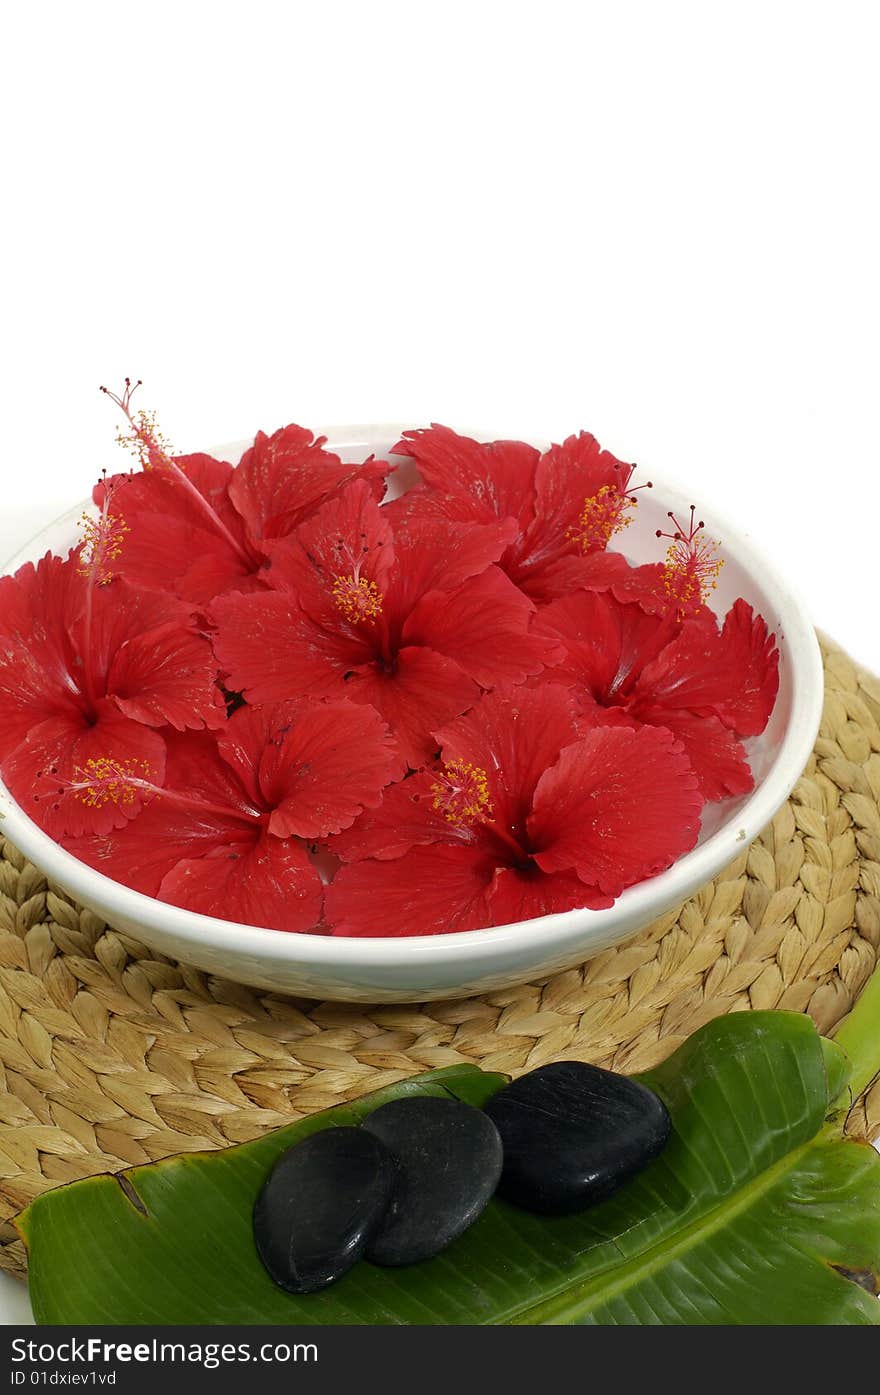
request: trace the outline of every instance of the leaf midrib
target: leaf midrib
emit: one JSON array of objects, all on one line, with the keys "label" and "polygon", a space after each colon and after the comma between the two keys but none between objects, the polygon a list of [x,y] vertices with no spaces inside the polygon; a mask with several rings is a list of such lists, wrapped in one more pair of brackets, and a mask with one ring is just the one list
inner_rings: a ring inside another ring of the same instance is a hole
[{"label": "leaf midrib", "polygon": [[722,1202],[690,1223],[672,1240],[659,1240],[640,1254],[616,1268],[611,1280],[606,1273],[593,1276],[579,1286],[561,1285],[554,1294],[508,1318],[510,1325],[568,1324],[579,1315],[587,1314],[636,1285],[727,1225],[774,1187],[778,1181],[794,1168],[833,1129],[826,1125],[812,1139],[785,1155],[740,1189],[734,1198]]}]

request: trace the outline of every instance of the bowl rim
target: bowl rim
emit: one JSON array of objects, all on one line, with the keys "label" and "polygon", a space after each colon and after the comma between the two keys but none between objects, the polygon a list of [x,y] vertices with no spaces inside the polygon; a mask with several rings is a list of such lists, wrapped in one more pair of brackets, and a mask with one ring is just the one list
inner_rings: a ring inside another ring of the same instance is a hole
[{"label": "bowl rim", "polygon": [[[577,908],[504,925],[439,934],[381,937],[348,937],[309,932],[288,932],[224,920],[177,907],[129,888],[75,858],[28,817],[0,779],[0,831],[51,880],[61,884],[84,905],[97,900],[114,914],[160,936],[168,933],[193,946],[290,962],[303,969],[349,969],[424,964],[428,957],[438,964],[458,963],[466,975],[468,960],[483,960],[489,950],[533,950],[543,929],[549,949],[595,928],[597,938],[621,919],[634,923],[650,921],[660,900],[673,905],[713,879],[769,822],[787,798],[810,757],[818,730],[824,697],[823,665],[817,637],[802,598],[724,517],[700,503],[699,510],[713,536],[722,536],[725,555],[757,577],[778,615],[777,636],[789,649],[792,671],[792,702],[789,720],[770,769],[741,806],[737,814],[663,872],[626,889],[607,910]],[[347,440],[366,445],[398,440],[409,427],[399,423],[341,424],[319,429],[331,447],[344,447]],[[0,575],[8,574],[39,554],[41,540],[81,515],[81,503],[45,526],[0,566]],[[676,511],[691,505],[676,485],[661,479],[655,482]],[[211,448],[210,452],[222,459],[247,447],[251,438]],[[467,430],[467,434],[482,440],[499,439],[487,431]],[[529,438],[537,448],[546,450],[549,440]]]}]

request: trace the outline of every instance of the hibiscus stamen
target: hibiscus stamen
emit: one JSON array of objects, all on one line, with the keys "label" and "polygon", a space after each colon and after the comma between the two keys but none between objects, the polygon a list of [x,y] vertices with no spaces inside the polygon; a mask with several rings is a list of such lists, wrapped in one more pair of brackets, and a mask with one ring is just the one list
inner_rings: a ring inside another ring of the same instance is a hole
[{"label": "hibiscus stamen", "polygon": [[655,536],[670,539],[663,571],[662,584],[663,593],[680,621],[698,613],[717,586],[717,579],[723,565],[723,559],[718,556],[718,545],[711,539],[699,536],[705,525],[702,520],[695,521],[695,506],[691,505],[688,526],[683,525],[671,510],[668,515],[676,531],[668,533],[658,529]]},{"label": "hibiscus stamen", "polygon": [[89,581],[90,585],[108,585],[115,575],[111,565],[121,554],[125,537],[131,530],[121,516],[111,513],[110,508],[113,485],[107,483],[105,477],[105,489],[100,513],[97,519],[83,512],[79,521],[83,536],[79,549],[78,573]]},{"label": "hibiscus stamen", "polygon": [[132,805],[137,792],[156,789],[150,782],[150,767],[147,762],[133,760],[115,761],[108,756],[87,759],[85,763],[74,767],[72,778],[65,782],[66,792],[72,793],[77,800],[90,808],[101,808],[111,803],[117,805]]},{"label": "hibiscus stamen", "polygon": [[334,603],[350,623],[357,623],[373,621],[382,613],[384,597],[375,582],[359,575],[356,568],[355,572],[349,575],[338,574],[333,578],[332,593]]},{"label": "hibiscus stamen", "polygon": [[632,511],[637,504],[636,494],[642,489],[652,488],[651,480],[640,486],[631,487],[631,480],[636,466],[619,463],[615,466],[620,478],[613,483],[602,486],[596,494],[586,498],[577,524],[566,531],[566,538],[576,543],[584,554],[604,550],[613,536],[627,527],[632,521]]},{"label": "hibiscus stamen", "polygon": [[494,813],[488,786],[488,776],[485,770],[466,761],[456,759],[444,764],[431,787],[432,807],[439,812],[448,823],[459,828],[470,827],[477,823],[489,823]]},{"label": "hibiscus stamen", "polygon": [[242,544],[238,541],[211,504],[192,482],[172,455],[170,446],[158,427],[155,413],[144,410],[133,412],[131,406],[133,396],[142,383],[138,379],[134,384],[126,377],[123,392],[119,395],[102,385],[100,391],[119,407],[129,424],[129,430],[121,428],[117,435],[117,442],[136,456],[144,470],[161,469],[168,471],[188,494],[192,501],[250,570],[251,560]]},{"label": "hibiscus stamen", "polygon": [[91,712],[95,712],[98,694],[95,678],[91,663],[91,645],[95,587],[109,584],[115,575],[111,564],[120,556],[124,540],[130,529],[122,518],[110,512],[114,485],[106,483],[106,478],[100,514],[95,518],[83,513],[80,522],[84,537],[78,548],[79,557],[78,574],[86,580],[83,638],[81,691]]},{"label": "hibiscus stamen", "polygon": [[486,770],[462,759],[456,759],[442,764],[430,788],[433,809],[439,813],[451,827],[464,831],[478,825],[484,825],[512,855],[514,864],[518,866],[528,861],[529,854],[511,830],[502,826],[495,818]]},{"label": "hibiscus stamen", "polygon": [[131,759],[115,759],[109,756],[88,758],[82,765],[75,766],[71,778],[64,780],[58,779],[57,794],[70,793],[88,808],[99,809],[111,804],[125,806],[133,804],[136,798],[145,802],[155,798],[164,799],[177,807],[239,819],[251,823],[264,821],[260,811],[218,804],[195,795],[160,786],[152,781],[148,762]]}]

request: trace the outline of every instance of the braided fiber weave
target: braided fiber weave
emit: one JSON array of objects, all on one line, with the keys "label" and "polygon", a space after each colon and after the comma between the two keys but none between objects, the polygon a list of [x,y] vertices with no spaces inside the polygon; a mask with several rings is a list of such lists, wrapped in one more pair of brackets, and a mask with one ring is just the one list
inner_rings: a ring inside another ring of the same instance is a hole
[{"label": "braided fiber weave", "polygon": [[[841,651],[825,644],[825,715],[813,756],[792,797],[755,843],[700,893],[624,945],[547,980],[464,1001],[380,1007],[299,1001],[263,994],[170,962],[71,903],[11,846],[0,843],[0,1266],[22,1274],[26,1258],[8,1219],[37,1194],[65,1182],[190,1150],[212,1149],[247,1140],[293,1119],[424,1070],[464,1061],[514,1073],[569,1056],[633,1072],[654,1065],[705,1021],[727,1011],[776,1007],[809,1012],[824,1033],[838,1024],[860,991],[880,954],[880,680],[860,671]],[[849,1131],[862,1139],[880,1134],[880,1080],[850,1115]]]}]

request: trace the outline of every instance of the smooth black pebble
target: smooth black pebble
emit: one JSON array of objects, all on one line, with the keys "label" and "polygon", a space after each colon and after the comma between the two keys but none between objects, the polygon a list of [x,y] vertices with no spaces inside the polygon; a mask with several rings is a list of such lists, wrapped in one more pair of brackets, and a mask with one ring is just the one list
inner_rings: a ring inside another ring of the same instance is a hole
[{"label": "smooth black pebble", "polygon": [[371,1113],[361,1126],[379,1139],[396,1158],[398,1174],[394,1196],[379,1230],[368,1245],[367,1259],[386,1267],[410,1264],[435,1256],[466,1230],[477,1219],[496,1189],[502,1169],[502,1148],[497,1129],[484,1112],[462,1102],[436,1097],[411,1097],[390,1102]]},{"label": "smooth black pebble", "polygon": [[485,1110],[497,1127],[503,1144],[505,1162],[498,1194],[523,1208],[546,1214],[564,1214],[578,1211],[610,1195],[660,1153],[669,1137],[671,1124],[666,1106],[651,1090],[627,1077],[579,1062],[560,1062],[541,1067],[511,1083],[491,1098]]},{"label": "smooth black pebble", "polygon": [[277,1162],[258,1196],[253,1215],[253,1230],[259,1258],[276,1284],[292,1293],[307,1294],[333,1283],[357,1262],[385,1215],[395,1182],[395,1160],[375,1135],[353,1127],[337,1127],[316,1132],[284,1153]]}]

